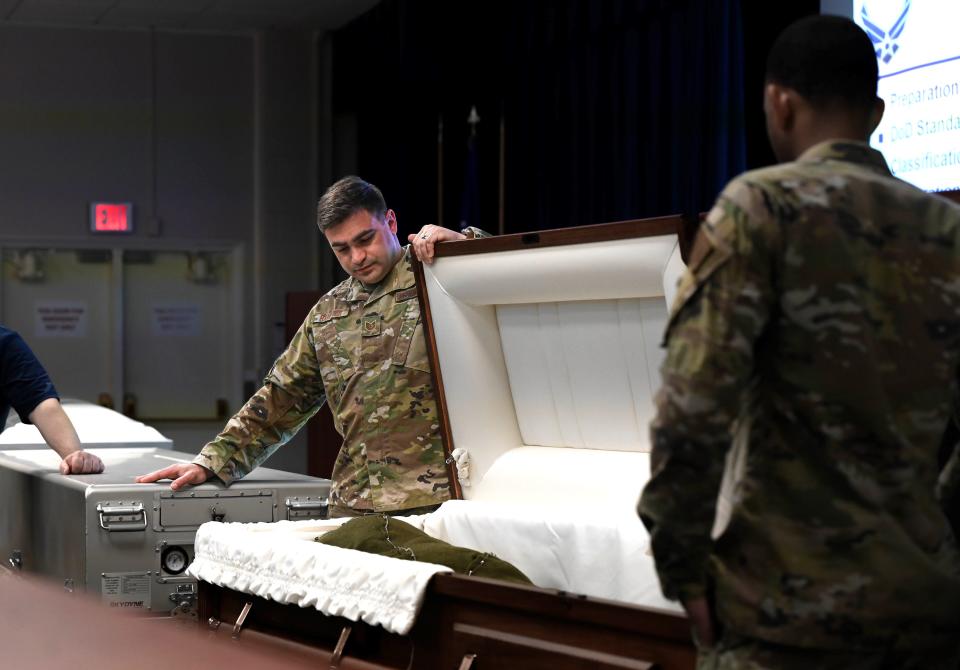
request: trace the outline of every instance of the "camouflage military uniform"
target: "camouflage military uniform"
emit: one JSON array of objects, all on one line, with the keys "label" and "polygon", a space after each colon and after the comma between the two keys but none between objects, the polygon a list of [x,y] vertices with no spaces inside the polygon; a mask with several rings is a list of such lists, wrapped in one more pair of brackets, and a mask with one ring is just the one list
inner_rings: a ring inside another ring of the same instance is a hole
[{"label": "camouflage military uniform", "polygon": [[[370,288],[351,277],[332,289],[312,308],[300,329],[267,376],[264,385],[228,423],[223,432],[203,449],[194,462],[211,469],[225,484],[246,475],[295,434],[326,400],[330,403],[336,427],[345,438],[332,473],[331,506],[361,511],[387,512],[439,504],[449,498],[449,484],[438,427],[437,412],[422,328],[415,279],[410,266],[410,247],[380,283]],[[483,232],[470,229],[468,236],[483,236]]]},{"label": "camouflage military uniform", "polygon": [[714,647],[701,653],[697,665],[697,670],[845,670],[957,670],[960,666],[960,648],[951,650],[940,648],[925,650],[893,650],[882,652],[865,652],[861,650],[830,650],[797,648],[728,634]]},{"label": "camouflage military uniform", "polygon": [[[835,142],[815,145],[794,162],[747,173],[727,185],[693,245],[689,268],[680,285],[665,338],[668,350],[652,433],[652,475],[638,507],[649,530],[664,594],[686,600],[713,591],[718,619],[726,633],[790,647],[825,650],[926,650],[960,644],[960,552],[937,498],[939,445],[957,396],[960,353],[960,208],[893,178],[880,154],[861,143]],[[726,476],[732,480],[729,518],[714,520],[728,450]]]}]

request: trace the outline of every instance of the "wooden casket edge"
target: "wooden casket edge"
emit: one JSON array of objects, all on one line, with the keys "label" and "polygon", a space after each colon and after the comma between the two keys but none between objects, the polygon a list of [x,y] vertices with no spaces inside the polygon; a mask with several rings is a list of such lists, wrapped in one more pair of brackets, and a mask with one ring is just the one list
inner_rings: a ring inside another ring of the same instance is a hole
[{"label": "wooden casket edge", "polygon": [[[450,668],[471,652],[482,658],[501,660],[501,652],[526,667],[546,656],[597,660],[597,667],[620,667],[620,662],[607,666],[600,662],[603,657],[638,663],[640,667],[686,670],[695,666],[696,652],[690,637],[688,621],[684,615],[531,586],[456,574],[437,574],[430,580],[418,620],[407,636],[391,633],[380,627],[325,614],[311,608],[303,608],[201,582],[198,593],[202,626],[213,620],[226,630],[231,630],[245,603],[254,603],[246,618],[247,638],[253,645],[266,636],[333,652],[345,629],[350,629],[350,640],[345,646],[345,656],[386,668],[405,667],[410,659],[416,658],[415,668]],[[545,667],[566,667],[554,658]],[[479,667],[490,667],[489,660]],[[237,639],[244,640],[242,629]]]}]

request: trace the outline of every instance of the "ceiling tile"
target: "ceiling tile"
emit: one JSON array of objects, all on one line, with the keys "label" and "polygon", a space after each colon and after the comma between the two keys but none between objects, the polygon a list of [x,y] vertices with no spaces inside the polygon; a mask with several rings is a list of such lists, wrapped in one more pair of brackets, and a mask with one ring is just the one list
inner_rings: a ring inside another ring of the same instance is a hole
[{"label": "ceiling tile", "polygon": [[133,27],[147,27],[151,26],[242,30],[272,27],[298,27],[306,29],[330,29],[339,27],[377,4],[380,0],[0,0],[0,21],[92,24]]},{"label": "ceiling tile", "polygon": [[114,4],[117,0],[23,0],[12,13],[10,20],[30,22],[71,23],[92,24],[107,10]]},{"label": "ceiling tile", "polygon": [[20,0],[0,0],[0,22],[8,18],[8,15],[14,12]]}]

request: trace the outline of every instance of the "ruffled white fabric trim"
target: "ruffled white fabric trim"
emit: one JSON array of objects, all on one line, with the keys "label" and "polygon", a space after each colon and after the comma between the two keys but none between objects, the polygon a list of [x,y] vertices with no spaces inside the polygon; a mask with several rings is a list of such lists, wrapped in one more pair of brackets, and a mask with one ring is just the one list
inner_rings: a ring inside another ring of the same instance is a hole
[{"label": "ruffled white fabric trim", "polygon": [[381,626],[392,633],[405,634],[412,628],[421,605],[427,584],[434,574],[452,571],[441,565],[395,559],[312,542],[312,538],[339,525],[348,519],[339,519],[328,522],[308,521],[246,524],[209,522],[199,527],[195,541],[195,559],[186,572],[196,579],[279,602],[314,608],[324,613]]}]

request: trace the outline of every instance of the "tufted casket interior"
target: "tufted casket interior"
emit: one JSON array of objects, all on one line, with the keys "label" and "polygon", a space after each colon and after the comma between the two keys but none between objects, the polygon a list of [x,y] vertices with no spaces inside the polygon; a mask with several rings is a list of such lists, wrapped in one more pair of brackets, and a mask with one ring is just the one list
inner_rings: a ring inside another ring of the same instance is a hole
[{"label": "tufted casket interior", "polygon": [[469,480],[463,484],[464,500],[445,504],[426,525],[428,532],[453,543],[488,550],[518,565],[537,585],[646,605],[667,606],[660,596],[645,529],[638,519],[634,507],[649,473],[649,433],[663,352],[660,345],[675,287],[683,269],[676,235],[660,236],[439,258],[424,274],[453,445],[469,455]]}]

